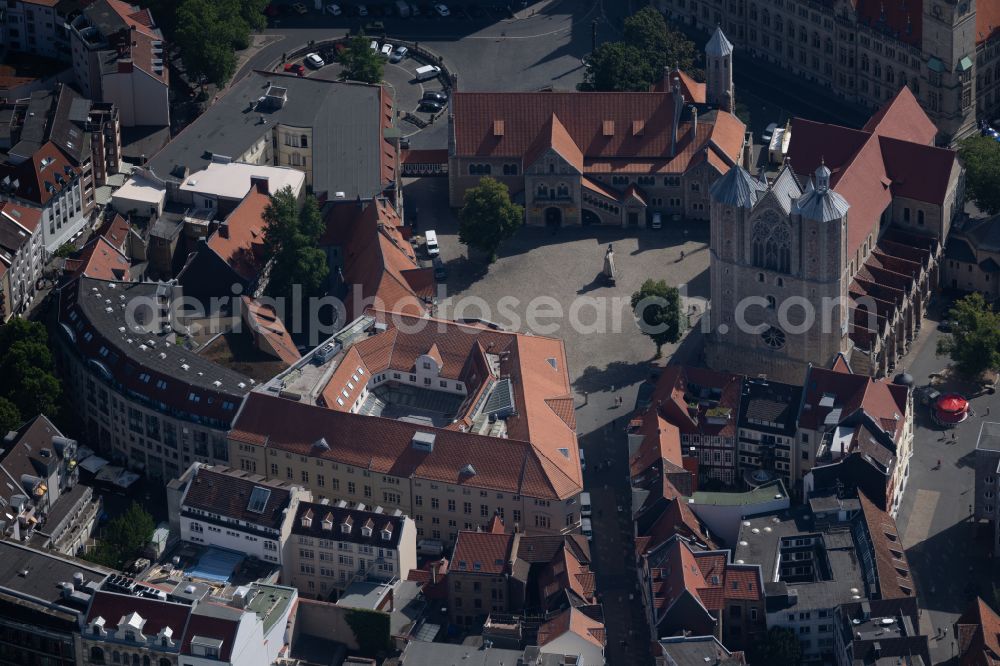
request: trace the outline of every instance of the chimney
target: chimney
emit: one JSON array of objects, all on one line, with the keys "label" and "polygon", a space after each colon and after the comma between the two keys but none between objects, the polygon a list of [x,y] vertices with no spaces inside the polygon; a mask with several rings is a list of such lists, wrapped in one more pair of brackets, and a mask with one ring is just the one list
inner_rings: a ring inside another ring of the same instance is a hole
[{"label": "chimney", "polygon": [[692,119],[692,139],[695,143],[697,141],[698,119],[698,111],[695,105],[690,105],[690,111]]},{"label": "chimney", "polygon": [[218,231],[220,237],[225,239],[229,239],[229,226],[227,221],[224,221],[219,224]]},{"label": "chimney", "polygon": [[267,195],[269,194],[269,180],[267,176],[251,176],[251,188],[256,188],[257,192]]},{"label": "chimney", "polygon": [[683,109],[684,99],[683,95],[680,90],[680,84],[679,79],[675,77],[672,86],[673,112],[671,134],[671,157],[676,156],[676,150],[679,124]]}]

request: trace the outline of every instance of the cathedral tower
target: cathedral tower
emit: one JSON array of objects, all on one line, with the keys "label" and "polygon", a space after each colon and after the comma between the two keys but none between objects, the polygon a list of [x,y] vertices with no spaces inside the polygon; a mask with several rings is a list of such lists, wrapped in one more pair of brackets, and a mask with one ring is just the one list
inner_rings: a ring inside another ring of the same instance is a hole
[{"label": "cathedral tower", "polygon": [[706,60],[706,99],[707,103],[727,112],[732,112],[735,107],[735,102],[733,88],[733,74],[732,67],[733,47],[718,25],[705,48]]}]

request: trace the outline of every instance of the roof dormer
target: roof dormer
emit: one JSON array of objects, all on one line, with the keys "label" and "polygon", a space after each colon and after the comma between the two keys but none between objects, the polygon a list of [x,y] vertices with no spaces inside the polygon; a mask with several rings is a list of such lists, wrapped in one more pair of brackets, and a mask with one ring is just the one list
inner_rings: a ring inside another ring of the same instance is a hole
[{"label": "roof dormer", "polygon": [[390,541],[392,538],[393,532],[391,523],[387,523],[381,530],[381,537],[383,541]]},{"label": "roof dormer", "polygon": [[362,527],[362,535],[365,537],[371,537],[373,532],[374,524],[375,524],[373,519],[369,518],[366,522]]},{"label": "roof dormer", "polygon": [[344,534],[351,534],[352,529],[353,525],[353,519],[351,516],[347,516],[341,524],[341,532]]},{"label": "roof dormer", "polygon": [[301,515],[301,526],[304,528],[311,528],[312,523],[313,519],[313,513],[312,509],[309,509]]},{"label": "roof dormer", "polygon": [[107,632],[105,628],[105,619],[100,616],[96,616],[90,624],[90,631],[93,636],[106,636]]},{"label": "roof dormer", "polygon": [[332,513],[328,513],[322,520],[322,530],[332,530],[333,526],[333,517]]},{"label": "roof dormer", "polygon": [[168,626],[164,626],[157,635],[157,643],[162,647],[174,647],[174,641],[172,640],[173,632],[172,628]]}]

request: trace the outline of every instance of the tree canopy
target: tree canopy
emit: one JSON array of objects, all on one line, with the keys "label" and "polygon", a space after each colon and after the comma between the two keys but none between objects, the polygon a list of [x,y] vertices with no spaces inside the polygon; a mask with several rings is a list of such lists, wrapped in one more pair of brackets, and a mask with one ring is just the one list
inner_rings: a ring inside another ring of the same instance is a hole
[{"label": "tree canopy", "polygon": [[348,79],[368,83],[378,83],[382,80],[385,62],[381,55],[371,49],[369,40],[364,35],[358,35],[349,39],[345,48],[338,57],[343,67],[344,77]]},{"label": "tree canopy", "polygon": [[293,285],[301,285],[301,297],[306,298],[324,294],[328,269],[326,254],[317,244],[324,230],[323,223],[316,198],[310,195],[300,207],[290,187],[286,187],[273,195],[264,213],[265,228],[264,233],[265,255],[272,261],[266,293],[272,297],[290,299],[294,296]]},{"label": "tree canopy", "polygon": [[625,20],[623,41],[607,42],[598,47],[588,58],[584,81],[578,86],[581,90],[604,91],[646,91],[663,76],[665,68],[677,66],[691,74],[696,61],[697,52],[694,44],[681,33],[670,29],[667,25],[662,14],[651,6],[647,6]]},{"label": "tree canopy", "polygon": [[262,30],[266,25],[266,18],[263,12],[269,0],[183,0],[175,7],[161,0],[153,5],[154,18],[164,17],[173,41],[179,49],[184,66],[192,80],[224,87],[235,73],[237,61],[235,51],[247,48],[250,44],[250,32]]},{"label": "tree canopy", "polygon": [[968,377],[978,377],[983,371],[1000,369],[1000,313],[995,312],[980,293],[973,293],[956,302],[950,312],[950,316],[954,321],[951,333],[938,339],[937,354],[949,356],[959,372]]},{"label": "tree canopy", "polygon": [[459,239],[460,243],[486,254],[491,262],[495,260],[500,246],[507,240],[511,238],[522,225],[524,220],[524,212],[523,207],[510,201],[508,186],[490,177],[482,177],[477,185],[466,191],[463,206],[459,213]]},{"label": "tree canopy", "polygon": [[15,426],[42,412],[52,419],[58,416],[62,391],[60,383],[55,374],[54,362],[46,328],[40,323],[21,318],[14,318],[0,328],[0,417],[9,421],[16,420]]},{"label": "tree canopy", "polygon": [[88,555],[89,560],[114,568],[122,568],[127,561],[138,556],[149,542],[155,529],[155,524],[151,515],[136,502],[132,502],[127,511],[110,522],[105,528],[96,550]]},{"label": "tree canopy", "polygon": [[631,305],[640,328],[656,344],[656,357],[660,358],[663,344],[678,342],[684,329],[680,307],[680,296],[677,288],[667,285],[664,280],[647,279],[636,293],[632,294]]},{"label": "tree canopy", "polygon": [[974,202],[979,209],[991,215],[1000,214],[1000,142],[985,136],[974,136],[960,142],[959,155],[966,169],[966,198]]}]

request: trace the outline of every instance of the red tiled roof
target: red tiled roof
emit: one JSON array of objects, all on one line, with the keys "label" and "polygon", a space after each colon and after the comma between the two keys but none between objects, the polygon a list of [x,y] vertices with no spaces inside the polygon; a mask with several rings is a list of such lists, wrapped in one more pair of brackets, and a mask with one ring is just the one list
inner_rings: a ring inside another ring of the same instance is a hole
[{"label": "red tiled roof", "polygon": [[88,243],[74,259],[72,263],[68,260],[67,265],[71,278],[81,275],[92,278],[111,281],[130,281],[130,262],[124,255],[103,236],[98,236]]},{"label": "red tiled roof", "polygon": [[873,504],[863,492],[859,492],[858,496],[874,553],[880,595],[882,599],[891,599],[916,597],[915,585],[895,521],[886,513]]},{"label": "red tiled roof", "polygon": [[605,647],[606,639],[605,625],[589,616],[576,608],[571,607],[562,612],[540,626],[538,630],[537,641],[539,646],[544,646],[567,633],[573,633],[602,649]]},{"label": "red tiled roof", "polygon": [[[231,608],[208,602],[202,602],[191,614],[181,647],[181,654],[192,655],[191,645],[195,638],[206,638],[220,641],[219,660],[228,661],[232,653],[240,625],[239,619],[240,613]],[[236,617],[231,618],[217,617],[213,614],[203,613],[208,605],[223,609]]]},{"label": "red tiled roof", "polygon": [[961,666],[1000,666],[1000,616],[981,598],[977,597],[975,602],[960,616],[955,625],[955,631],[959,643],[958,650]]},{"label": "red tiled roof", "polygon": [[[344,278],[351,288],[344,301],[350,317],[359,316],[366,307],[418,314],[426,312],[424,300],[433,297],[435,288],[432,269],[420,267],[410,244],[404,239],[400,230],[401,220],[393,207],[385,201],[376,199],[362,210],[354,204],[335,205],[326,219],[326,230],[320,241],[320,245],[336,245],[342,248]],[[355,302],[356,296],[360,296],[360,301]]]},{"label": "red tiled roof", "polygon": [[42,211],[36,208],[15,204],[6,200],[6,202],[0,202],[0,216],[17,224],[32,233],[37,229],[40,223]]},{"label": "red tiled roof", "polygon": [[[864,375],[835,370],[811,367],[806,378],[800,421],[802,427],[815,430],[823,428],[826,416],[834,409],[841,409],[841,421],[861,408],[877,422],[903,423],[906,413],[906,399],[905,388],[895,387],[887,379],[875,379]],[[833,396],[833,406],[821,406],[820,402],[826,394]],[[901,428],[887,431],[894,438],[901,432]]]},{"label": "red tiled roof", "polygon": [[629,462],[631,475],[635,477],[642,474],[652,466],[666,460],[676,465],[682,465],[682,457],[679,431],[677,427],[665,419],[654,408],[647,411],[641,418],[642,424],[637,431],[644,437]]},{"label": "red tiled roof", "polygon": [[[738,375],[679,365],[668,365],[662,372],[652,397],[652,404],[658,407],[664,419],[676,426],[682,433],[734,437],[743,379]],[[729,411],[729,418],[718,417],[711,420],[705,415],[710,406]],[[718,390],[717,398],[701,398],[690,389]],[[692,418],[687,402],[688,398],[699,404],[695,409],[698,418]]]},{"label": "red tiled roof", "polygon": [[836,191],[845,198],[851,207],[848,217],[848,252],[852,255],[878,227],[882,213],[890,205],[893,195],[910,196],[943,206],[955,158],[955,151],[933,148],[936,129],[905,85],[892,100],[870,119],[863,130],[855,130],[793,118],[789,157],[796,172],[804,176],[811,173],[823,162],[831,171],[831,183]]},{"label": "red tiled roof", "polygon": [[901,41],[916,47],[921,48],[922,18],[922,8],[919,0],[910,0],[910,2],[886,2],[882,0],[857,0],[856,11],[860,22],[880,31],[886,31]]},{"label": "red tiled roof", "polygon": [[[213,469],[208,467],[200,467],[190,483],[182,501],[182,506],[203,510],[240,521],[263,526],[272,529],[280,529],[284,516],[284,511],[290,503],[291,495],[287,488],[280,487],[274,482],[257,482],[250,480],[245,472]],[[256,487],[261,487],[269,492],[263,511],[253,511],[249,509],[250,496]]]},{"label": "red tiled roof", "polygon": [[184,634],[192,608],[188,605],[98,590],[94,595],[87,614],[86,624],[90,625],[98,616],[105,620],[105,630],[115,630],[122,618],[134,612],[146,620],[142,630],[145,636],[156,636],[162,629],[169,627],[173,633],[173,640],[180,640]]},{"label": "red tiled roof", "polygon": [[508,572],[508,563],[511,557],[511,551],[514,541],[514,534],[499,532],[476,532],[463,530],[458,533],[451,561],[450,573],[468,573],[497,576]]},{"label": "red tiled roof", "polygon": [[[0,175],[10,177],[12,181],[16,179],[19,186],[15,192],[20,198],[43,206],[66,186],[79,174],[79,170],[71,165],[66,155],[52,142],[47,141],[27,159],[17,164],[6,163],[0,166]],[[56,177],[57,173],[63,180],[62,186]],[[45,186],[46,182],[51,186],[51,190]]]},{"label": "red tiled roof", "polygon": [[670,92],[672,89],[672,83],[674,78],[678,79],[679,86],[686,102],[692,102],[698,104],[704,104],[706,101],[706,84],[702,82],[697,82],[682,70],[676,68],[672,70],[665,72],[663,77],[652,86],[651,92]]},{"label": "red tiled roof", "polygon": [[273,306],[260,304],[246,296],[242,296],[242,301],[251,327],[251,331],[258,340],[258,346],[263,346],[271,353],[290,366],[301,359],[301,355],[282,322],[275,312]]},{"label": "red tiled roof", "polygon": [[148,11],[137,7],[121,0],[105,0],[108,6],[130,27],[134,28],[139,33],[150,37],[159,38],[155,30],[151,28],[152,18]]},{"label": "red tiled roof", "polygon": [[401,162],[404,164],[439,164],[446,165],[448,161],[448,153],[447,149],[408,149],[401,152]]},{"label": "red tiled roof", "polygon": [[976,10],[976,41],[977,45],[987,40],[997,38],[1000,30],[1000,4],[994,0],[985,0],[977,3]]},{"label": "red tiled roof", "polygon": [[241,277],[247,280],[253,280],[261,268],[262,254],[264,247],[264,213],[271,200],[264,186],[264,192],[257,188],[251,188],[241,202],[229,215],[221,226],[207,239],[208,248],[214,252]]},{"label": "red tiled roof", "polygon": [[[452,100],[456,131],[457,155],[530,158],[539,142],[552,144],[554,133],[561,136],[562,130],[553,129],[553,115],[564,129],[566,136],[558,139],[558,143],[569,151],[568,143],[574,145],[583,156],[586,170],[605,172],[622,171],[630,164],[642,170],[684,172],[692,159],[709,139],[714,140],[718,147],[733,158],[737,158],[744,136],[745,126],[731,114],[712,112],[700,119],[697,137],[692,141],[690,123],[683,123],[678,132],[677,156],[671,156],[671,129],[673,122],[673,101],[670,93],[546,92],[542,93],[456,93]],[[499,121],[503,124],[502,132],[496,128]]]},{"label": "red tiled roof", "polygon": [[[300,455],[311,455],[370,470],[375,473],[404,477],[411,476],[447,483],[513,493],[535,498],[562,499],[580,492],[581,484],[542,462],[546,459],[529,443],[513,439],[504,439],[423,426],[385,418],[347,413],[251,392],[230,433],[231,440],[270,447]],[[428,452],[415,449],[410,442],[417,431],[435,434],[434,451]],[[331,447],[328,451],[317,450],[312,444],[324,436]],[[470,464],[474,466],[476,475],[463,474],[461,469]]]},{"label": "red tiled roof", "polygon": [[579,172],[583,173],[583,155],[577,145],[555,113],[553,112],[524,154],[524,165],[533,164],[547,149],[552,149]]},{"label": "red tiled roof", "polygon": [[98,233],[99,235],[104,237],[115,248],[122,249],[130,231],[130,225],[128,221],[119,214],[115,214],[113,218],[104,223]]}]

